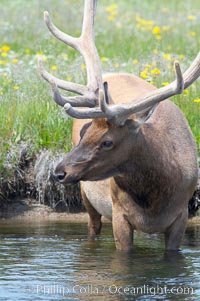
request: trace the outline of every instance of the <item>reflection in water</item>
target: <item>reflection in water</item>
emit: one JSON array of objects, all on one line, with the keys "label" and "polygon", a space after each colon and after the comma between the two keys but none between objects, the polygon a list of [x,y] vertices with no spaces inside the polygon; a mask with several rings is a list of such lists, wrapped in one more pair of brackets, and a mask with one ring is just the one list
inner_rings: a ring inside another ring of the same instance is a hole
[{"label": "reflection in water", "polygon": [[200,300],[200,292],[199,287],[200,277],[199,273],[200,267],[200,252],[199,248],[200,242],[200,226],[193,226],[188,228],[183,245],[183,249],[180,253],[164,252],[163,235],[149,235],[141,233],[136,233],[134,250],[133,254],[116,251],[113,240],[111,224],[105,225],[101,236],[92,241],[88,241],[86,233],[86,224],[51,223],[34,225],[22,224],[1,224],[0,241],[0,300],[92,300],[118,301],[125,300]]},{"label": "reflection in water", "polygon": [[200,239],[198,239],[200,236],[200,226],[198,225],[193,225],[189,227],[188,227],[185,234],[185,242],[188,246],[193,247],[200,247]]}]

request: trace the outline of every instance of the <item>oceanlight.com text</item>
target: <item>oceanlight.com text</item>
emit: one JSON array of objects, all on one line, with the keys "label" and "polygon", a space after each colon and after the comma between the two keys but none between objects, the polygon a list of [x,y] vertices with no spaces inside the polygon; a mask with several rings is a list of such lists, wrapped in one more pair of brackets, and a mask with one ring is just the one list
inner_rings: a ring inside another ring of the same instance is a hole
[{"label": "oceanlight.com text", "polygon": [[76,284],[72,286],[62,285],[55,283],[50,285],[44,284],[38,285],[35,287],[28,286],[26,289],[27,292],[42,295],[63,295],[63,296],[72,294],[81,295],[100,295],[104,294],[115,295],[130,295],[134,296],[147,295],[151,296],[162,295],[195,295],[195,289],[189,286],[172,286],[162,285],[164,286],[158,285],[152,286],[148,285],[134,286],[130,285],[122,286],[114,284],[108,285],[93,285],[89,284],[89,285],[85,284],[85,285]]}]

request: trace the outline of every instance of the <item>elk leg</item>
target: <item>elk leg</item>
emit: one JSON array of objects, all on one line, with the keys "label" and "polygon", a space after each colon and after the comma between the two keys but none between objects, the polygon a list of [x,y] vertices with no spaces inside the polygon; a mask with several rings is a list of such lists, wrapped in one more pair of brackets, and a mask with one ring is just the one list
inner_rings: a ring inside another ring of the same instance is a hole
[{"label": "elk leg", "polygon": [[100,234],[102,225],[101,218],[101,214],[99,214],[96,210],[91,204],[88,199],[85,193],[81,187],[81,193],[85,207],[89,215],[88,229],[88,233],[91,237],[92,236]]},{"label": "elk leg", "polygon": [[133,248],[133,228],[127,219],[125,215],[116,211],[116,214],[115,212],[114,205],[113,207],[113,220],[112,220],[114,239],[115,239],[116,249],[123,251],[131,251]]},{"label": "elk leg", "polygon": [[166,250],[173,250],[178,251],[181,243],[181,241],[185,232],[186,226],[187,226],[188,214],[187,210],[186,210],[179,215],[173,223],[167,230],[165,233],[165,246]]}]

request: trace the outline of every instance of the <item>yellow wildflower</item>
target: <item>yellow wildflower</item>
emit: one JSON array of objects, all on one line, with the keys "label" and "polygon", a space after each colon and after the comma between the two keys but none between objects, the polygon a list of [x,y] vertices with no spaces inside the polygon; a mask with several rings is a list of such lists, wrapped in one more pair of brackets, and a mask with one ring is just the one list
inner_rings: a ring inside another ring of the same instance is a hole
[{"label": "yellow wildflower", "polygon": [[193,37],[196,36],[196,32],[195,31],[191,31],[190,30],[189,35]]},{"label": "yellow wildflower", "polygon": [[169,85],[169,82],[165,81],[167,82],[162,82],[162,86],[166,86]]},{"label": "yellow wildflower", "polygon": [[2,52],[1,55],[3,57],[7,57],[8,54],[6,52]]},{"label": "yellow wildflower", "polygon": [[59,68],[55,65],[52,65],[51,68],[51,70],[57,70]]},{"label": "yellow wildflower", "polygon": [[25,52],[28,56],[30,54],[30,50],[31,49],[27,48],[26,47]]},{"label": "yellow wildflower", "polygon": [[66,78],[67,81],[71,81],[72,79],[72,78],[69,74]]},{"label": "yellow wildflower", "polygon": [[11,48],[10,47],[9,45],[3,45],[0,50],[4,52],[9,52]]},{"label": "yellow wildflower", "polygon": [[105,9],[108,14],[109,14],[107,18],[108,18],[109,21],[114,22],[116,19],[116,17],[118,13],[118,6],[117,4],[114,4],[107,6]]},{"label": "yellow wildflower", "polygon": [[40,56],[44,53],[42,51],[38,51],[36,54],[36,56]]},{"label": "yellow wildflower", "polygon": [[154,26],[152,30],[152,33],[155,35],[160,35],[161,34],[161,30],[159,26]]},{"label": "yellow wildflower", "polygon": [[169,60],[171,59],[171,55],[168,53],[164,53],[163,56],[164,59]]},{"label": "yellow wildflower", "polygon": [[113,4],[111,5],[110,5],[105,8],[106,12],[107,12],[113,15],[113,14],[116,15],[117,13],[118,5],[117,4]]},{"label": "yellow wildflower", "polygon": [[115,17],[116,16],[110,15],[107,17],[110,22],[114,22],[116,20]]},{"label": "yellow wildflower", "polygon": [[159,40],[161,40],[162,39],[161,35],[156,35],[156,39]]},{"label": "yellow wildflower", "polygon": [[196,19],[197,18],[193,15],[188,15],[187,19],[191,21]]},{"label": "yellow wildflower", "polygon": [[162,12],[167,14],[168,12],[169,14],[169,8],[167,7],[163,7],[162,10]]},{"label": "yellow wildflower", "polygon": [[17,58],[13,58],[15,59],[12,59],[12,63],[14,64],[18,63],[19,60]]},{"label": "yellow wildflower", "polygon": [[182,54],[179,55],[179,60],[183,60],[185,56]]},{"label": "yellow wildflower", "polygon": [[154,25],[154,21],[152,20],[148,20],[141,18],[139,14],[137,14],[135,18],[136,22],[136,28],[137,28],[143,31],[152,31],[153,25]]},{"label": "yellow wildflower", "polygon": [[115,68],[119,68],[119,63],[115,63],[114,66]]},{"label": "yellow wildflower", "polygon": [[84,63],[82,63],[81,68],[82,70],[86,70],[86,64]]},{"label": "yellow wildflower", "polygon": [[137,65],[139,61],[137,60],[139,59],[133,59],[132,63],[136,65],[136,63]]},{"label": "yellow wildflower", "polygon": [[15,90],[19,90],[19,86],[18,85],[14,85],[13,88]]},{"label": "yellow wildflower", "polygon": [[144,79],[147,79],[149,76],[148,72],[145,68],[144,70],[140,72],[140,77]]},{"label": "yellow wildflower", "polygon": [[45,55],[42,55],[42,59],[45,63],[48,59]]},{"label": "yellow wildflower", "polygon": [[104,62],[108,60],[106,57],[102,56],[101,59],[102,62]]},{"label": "yellow wildflower", "polygon": [[169,31],[169,26],[164,25],[163,27],[162,25],[162,30],[165,31]]},{"label": "yellow wildflower", "polygon": [[187,96],[189,92],[188,88],[187,90],[186,88],[183,92],[183,96]]},{"label": "yellow wildflower", "polygon": [[151,70],[151,73],[154,75],[158,75],[162,72],[157,68],[155,68]]},{"label": "yellow wildflower", "polygon": [[159,52],[157,49],[154,49],[153,52],[156,56]]},{"label": "yellow wildflower", "polygon": [[149,64],[149,63],[145,65],[145,68],[148,69],[152,67],[151,64]]},{"label": "yellow wildflower", "polygon": [[198,103],[200,103],[200,98],[196,98],[198,99],[194,99],[193,102]]}]

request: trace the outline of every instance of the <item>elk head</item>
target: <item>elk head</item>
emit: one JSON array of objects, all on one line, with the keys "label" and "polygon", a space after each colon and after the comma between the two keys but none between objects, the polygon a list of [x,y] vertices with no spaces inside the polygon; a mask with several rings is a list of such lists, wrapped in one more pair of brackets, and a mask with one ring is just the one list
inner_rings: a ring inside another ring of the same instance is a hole
[{"label": "elk head", "polygon": [[97,118],[85,124],[80,133],[80,139],[79,143],[60,163],[56,168],[55,173],[55,177],[59,182],[72,183],[82,180],[100,180],[119,174],[122,170],[136,142],[137,138],[137,127],[134,121],[128,119],[121,127],[105,118]]},{"label": "elk head", "polygon": [[[94,18],[97,0],[85,0],[85,5],[81,37],[75,38],[70,36],[60,31],[51,21],[47,12],[44,13],[45,22],[51,33],[60,40],[80,52],[83,56],[86,64],[87,74],[87,84],[86,86],[58,79],[47,72],[44,68],[40,59],[39,63],[39,67],[42,77],[50,83],[52,88],[54,99],[56,103],[64,108],[67,114],[75,118],[82,119],[92,119],[92,121],[84,125],[80,133],[80,142],[57,166],[55,172],[55,178],[62,183],[74,183],[81,180],[101,180],[121,173],[130,153],[133,153],[142,126],[150,117],[160,102],[176,94],[180,94],[200,76],[200,52],[186,72],[182,74],[179,63],[175,61],[176,80],[168,85],[150,92],[144,96],[126,103],[116,104],[113,101],[110,97],[107,84],[103,83],[100,60],[94,42]],[[79,96],[65,97],[60,94],[58,88],[79,94]]]}]

